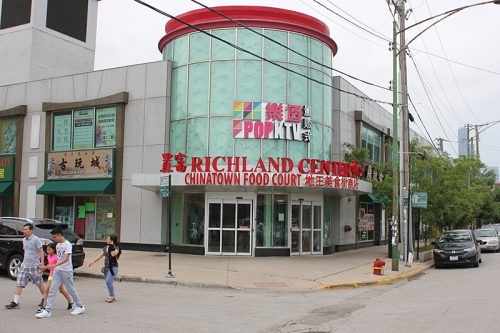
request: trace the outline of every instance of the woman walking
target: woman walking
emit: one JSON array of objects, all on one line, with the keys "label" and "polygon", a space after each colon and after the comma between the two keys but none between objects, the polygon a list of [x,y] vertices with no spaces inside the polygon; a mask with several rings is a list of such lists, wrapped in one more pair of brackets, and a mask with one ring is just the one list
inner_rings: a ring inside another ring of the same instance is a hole
[{"label": "woman walking", "polygon": [[114,278],[117,276],[119,270],[118,265],[118,260],[122,252],[118,243],[117,234],[110,234],[106,239],[107,244],[102,251],[93,261],[88,264],[89,268],[95,263],[104,257],[104,276],[107,287],[109,293],[109,297],[104,300],[108,303],[113,303],[116,301],[113,283]]}]

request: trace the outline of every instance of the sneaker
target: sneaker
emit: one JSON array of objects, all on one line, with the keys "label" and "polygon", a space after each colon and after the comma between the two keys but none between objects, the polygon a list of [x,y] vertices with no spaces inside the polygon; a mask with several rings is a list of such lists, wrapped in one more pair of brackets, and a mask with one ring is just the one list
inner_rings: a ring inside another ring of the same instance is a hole
[{"label": "sneaker", "polygon": [[74,310],[69,314],[73,315],[78,315],[83,313],[84,311],[85,313],[85,307],[83,304],[79,306],[75,306]]},{"label": "sneaker", "polygon": [[19,303],[15,303],[14,301],[11,301],[10,304],[6,305],[5,306],[6,309],[15,309],[19,308]]},{"label": "sneaker", "polygon": [[68,302],[67,309],[68,310],[74,310],[75,306],[74,302]]},{"label": "sneaker", "polygon": [[39,313],[35,315],[38,318],[47,318],[51,317],[51,313],[45,309],[43,309],[42,312]]},{"label": "sneaker", "polygon": [[45,308],[43,306],[39,306],[36,311],[37,313],[41,313]]}]

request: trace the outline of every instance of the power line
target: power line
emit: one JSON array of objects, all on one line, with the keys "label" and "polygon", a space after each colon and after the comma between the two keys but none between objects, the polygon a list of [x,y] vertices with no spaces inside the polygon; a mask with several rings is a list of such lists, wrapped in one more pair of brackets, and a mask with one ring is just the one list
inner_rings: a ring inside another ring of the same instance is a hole
[{"label": "power line", "polygon": [[435,147],[434,141],[429,133],[429,132],[426,127],[424,122],[423,121],[412,100],[410,95],[408,95],[408,100],[409,98],[410,103],[415,111],[417,115],[429,138],[429,141],[434,149],[437,151],[439,156],[440,154],[440,153],[436,146]]},{"label": "power line", "polygon": [[391,39],[388,38],[384,36],[377,32],[377,33],[372,32],[357,24],[348,19],[334,11],[330,8],[328,7],[316,0],[312,0],[316,3],[332,13],[337,16],[351,24],[368,33],[371,35],[383,40],[387,42],[391,42]]},{"label": "power line", "polygon": [[244,24],[229,17],[223,13],[196,0],[190,0],[197,4],[238,25],[266,39],[306,59],[318,65],[339,73],[353,79],[363,83],[383,89],[389,91],[393,91],[386,87],[373,83],[367,81],[356,77],[339,70],[323,64],[297,51],[292,49],[278,41]]},{"label": "power line", "polygon": [[373,102],[383,104],[392,105],[392,103],[371,98],[354,93],[338,88],[326,83],[317,80],[301,73],[288,68],[280,64],[247,50],[239,46],[225,40],[208,32],[197,27],[185,21],[163,11],[151,5],[140,0],[132,0],[159,13],[165,16],[175,20],[193,29],[206,35],[230,46],[240,51],[244,52],[264,61],[274,65],[287,71],[295,74],[317,83],[321,85],[329,87],[337,91],[352,95],[359,98],[364,100],[368,100]]}]

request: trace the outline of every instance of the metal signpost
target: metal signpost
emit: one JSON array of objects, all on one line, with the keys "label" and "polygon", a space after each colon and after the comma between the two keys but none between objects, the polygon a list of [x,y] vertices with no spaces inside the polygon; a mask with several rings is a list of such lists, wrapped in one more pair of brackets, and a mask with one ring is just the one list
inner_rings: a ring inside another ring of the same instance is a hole
[{"label": "metal signpost", "polygon": [[165,276],[168,278],[173,278],[174,276],[172,272],[171,265],[171,250],[172,246],[171,241],[172,237],[171,236],[171,207],[172,209],[170,193],[171,187],[171,174],[166,176],[160,176],[160,196],[163,200],[163,198],[168,198],[168,258],[169,256],[168,271]]},{"label": "metal signpost", "polygon": [[411,201],[412,208],[417,208],[418,210],[418,218],[419,224],[418,222],[417,252],[417,260],[419,260],[419,247],[421,225],[421,221],[420,216],[421,218],[420,209],[423,208],[427,208],[427,201],[428,197],[426,192],[416,192],[412,194]]}]

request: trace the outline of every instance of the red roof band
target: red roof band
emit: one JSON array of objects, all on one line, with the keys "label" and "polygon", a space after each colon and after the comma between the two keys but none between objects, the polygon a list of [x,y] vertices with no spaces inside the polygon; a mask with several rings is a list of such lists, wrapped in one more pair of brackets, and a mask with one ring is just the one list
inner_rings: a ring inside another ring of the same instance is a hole
[{"label": "red roof band", "polygon": [[[303,34],[317,39],[328,45],[331,49],[334,56],[337,51],[337,45],[330,36],[329,28],[321,21],[315,18],[305,14],[289,10],[278,8],[259,6],[220,6],[213,9],[240,23],[253,28],[266,28],[284,30]],[[240,27],[239,25],[207,9],[204,8],[188,12],[176,17],[203,30],[222,28]],[[196,29],[190,27],[171,18],[166,24],[165,29],[166,35],[160,40],[158,46],[161,53],[167,43],[180,36],[196,31]]]}]

